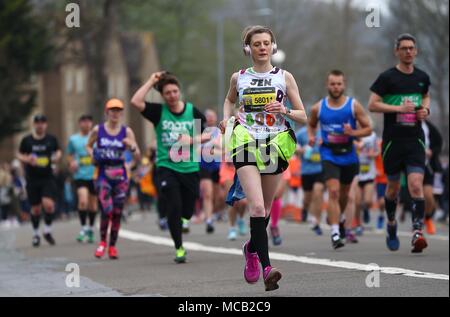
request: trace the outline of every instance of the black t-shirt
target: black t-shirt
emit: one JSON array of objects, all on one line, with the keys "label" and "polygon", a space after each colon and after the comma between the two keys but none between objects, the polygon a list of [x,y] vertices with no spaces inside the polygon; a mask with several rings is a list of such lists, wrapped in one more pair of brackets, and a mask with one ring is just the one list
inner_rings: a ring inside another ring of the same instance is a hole
[{"label": "black t-shirt", "polygon": [[37,166],[26,165],[25,170],[27,179],[31,179],[35,180],[41,178],[45,178],[53,176],[51,165],[51,158],[54,153],[59,150],[59,145],[57,139],[53,136],[47,134],[44,138],[40,140],[34,139],[32,135],[29,135],[23,138],[20,144],[19,152],[22,154],[31,154],[36,156],[37,160]]},{"label": "black t-shirt", "polygon": [[[408,98],[419,108],[422,104],[422,99],[424,95],[428,94],[430,85],[431,85],[429,76],[423,71],[415,66],[413,74],[406,74],[402,72],[395,67],[393,67],[380,75],[371,87],[371,91],[382,97],[384,103],[394,106],[400,106]],[[424,139],[423,132],[420,123],[415,120],[415,114],[410,114],[384,113],[384,126],[383,139],[386,140],[410,138],[419,138]]]},{"label": "black t-shirt", "polygon": [[[141,113],[143,117],[144,117],[154,124],[155,127],[159,124],[162,114],[163,105],[158,103],[147,103],[146,101],[146,105],[145,108]],[[202,131],[202,134],[206,127],[206,119],[204,115],[195,107],[193,107],[193,113],[194,119],[200,119],[201,121],[201,133]],[[174,116],[179,116],[183,115],[183,114],[186,109],[186,105],[181,113],[177,113],[171,112]]]}]

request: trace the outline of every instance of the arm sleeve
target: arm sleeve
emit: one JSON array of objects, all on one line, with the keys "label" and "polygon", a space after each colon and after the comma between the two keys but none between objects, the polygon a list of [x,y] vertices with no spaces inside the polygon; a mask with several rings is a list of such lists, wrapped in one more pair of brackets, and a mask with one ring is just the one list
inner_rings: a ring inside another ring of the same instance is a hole
[{"label": "arm sleeve", "polygon": [[200,119],[201,121],[201,133],[203,133],[206,128],[206,119],[204,115],[203,115],[195,106],[193,111],[194,113],[194,119]]},{"label": "arm sleeve", "polygon": [[31,151],[28,145],[28,142],[25,141],[28,139],[24,138],[23,138],[20,144],[19,151],[22,154],[30,154],[31,152]]},{"label": "arm sleeve", "polygon": [[385,74],[381,74],[372,85],[370,89],[373,93],[375,93],[380,96],[383,96],[387,94],[387,85],[386,76],[383,75]]}]

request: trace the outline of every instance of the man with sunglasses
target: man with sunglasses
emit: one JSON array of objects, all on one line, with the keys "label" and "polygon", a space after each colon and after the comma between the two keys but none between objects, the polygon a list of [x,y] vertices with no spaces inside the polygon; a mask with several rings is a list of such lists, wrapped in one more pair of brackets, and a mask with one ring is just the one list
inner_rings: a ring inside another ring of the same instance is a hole
[{"label": "man with sunglasses", "polygon": [[386,243],[389,250],[397,251],[400,244],[397,233],[397,224],[395,216],[398,195],[400,190],[400,176],[402,172],[406,172],[409,191],[413,201],[413,228],[412,253],[420,253],[428,246],[422,232],[425,207],[423,184],[425,169],[425,137],[420,123],[430,115],[430,99],[429,88],[431,84],[429,76],[413,64],[418,52],[415,38],[409,34],[401,34],[395,42],[395,54],[399,61],[397,65],[381,74],[371,87],[372,94],[369,103],[370,112],[384,113],[383,150],[383,161],[388,180],[385,196],[385,206],[388,218]]},{"label": "man with sunglasses", "polygon": [[52,165],[58,163],[62,155],[57,139],[54,136],[47,134],[47,117],[43,115],[36,115],[33,119],[33,129],[32,133],[22,139],[17,157],[24,164],[25,168],[27,185],[26,187],[29,200],[32,207],[31,215],[31,219],[34,235],[33,233],[32,245],[37,248],[40,244],[39,224],[40,222],[41,209],[44,209],[44,238],[50,245],[54,245],[55,241],[51,233],[51,226],[53,219],[55,208],[55,197],[57,192],[57,188],[53,172]]}]

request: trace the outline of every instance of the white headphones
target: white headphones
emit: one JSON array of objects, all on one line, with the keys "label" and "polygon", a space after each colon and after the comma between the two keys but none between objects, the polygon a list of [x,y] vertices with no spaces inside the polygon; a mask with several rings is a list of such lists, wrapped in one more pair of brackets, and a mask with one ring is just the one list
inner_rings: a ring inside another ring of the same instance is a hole
[{"label": "white headphones", "polygon": [[[275,37],[273,33],[269,28],[258,26],[256,26],[256,28],[260,28],[262,29],[271,35],[272,39],[272,55],[276,54],[278,50],[278,47],[276,42]],[[246,56],[251,56],[251,48],[249,44],[245,44],[247,41],[248,34],[249,34],[255,29],[250,28],[246,33],[244,37],[244,40],[243,51]]]},{"label": "white headphones", "polygon": [[[244,45],[243,50],[244,54],[247,56],[251,56],[251,49],[250,45]],[[272,45],[272,55],[276,54],[278,52],[278,48],[277,43],[273,42]]]}]

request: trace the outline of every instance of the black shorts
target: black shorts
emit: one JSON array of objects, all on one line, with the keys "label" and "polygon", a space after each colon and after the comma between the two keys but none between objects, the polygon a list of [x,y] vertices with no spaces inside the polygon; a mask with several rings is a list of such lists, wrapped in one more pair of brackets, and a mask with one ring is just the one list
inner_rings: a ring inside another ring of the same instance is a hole
[{"label": "black shorts", "polygon": [[434,173],[430,166],[427,166],[425,169],[425,171],[423,185],[433,186],[434,184]]},{"label": "black shorts", "polygon": [[324,180],[323,173],[319,173],[315,174],[303,175],[301,176],[302,180],[302,186],[303,190],[308,192],[313,190],[314,184],[316,183],[320,183],[324,184]]},{"label": "black shorts", "polygon": [[366,180],[362,181],[359,181],[358,184],[361,189],[363,189],[366,185],[371,184],[375,183],[374,182],[374,180]]},{"label": "black shorts", "polygon": [[89,192],[89,194],[94,195],[96,195],[96,192],[94,182],[93,180],[74,180],[74,185],[77,192],[79,188],[87,188]]},{"label": "black shorts", "polygon": [[57,191],[58,191],[57,187],[56,182],[53,176],[48,178],[35,179],[31,179],[27,180],[27,184],[26,188],[29,202],[32,206],[38,205],[42,203],[42,197],[49,198],[55,201],[57,196]]},{"label": "black shorts", "polygon": [[196,198],[199,198],[200,190],[200,178],[198,172],[190,173],[180,173],[176,171],[163,167],[159,167],[156,171],[156,185],[158,194],[163,194],[165,188],[175,187],[179,188],[183,191],[187,191]]},{"label": "black shorts", "polygon": [[358,163],[344,166],[340,166],[333,163],[329,161],[322,161],[322,166],[325,182],[331,179],[335,179],[339,180],[341,184],[346,185],[350,185],[352,182],[355,176],[358,176],[360,168]]},{"label": "black shorts", "polygon": [[214,183],[218,184],[220,180],[220,170],[213,170],[201,169],[199,173],[200,179],[209,179],[213,181],[213,183]]},{"label": "black shorts", "polygon": [[402,172],[406,172],[408,174],[412,172],[425,173],[425,148],[421,139],[415,139],[384,140],[383,141],[383,161],[386,174],[390,180],[399,179]]}]

